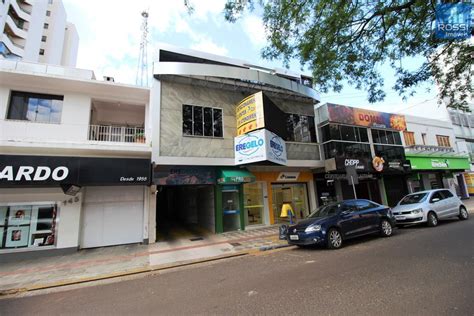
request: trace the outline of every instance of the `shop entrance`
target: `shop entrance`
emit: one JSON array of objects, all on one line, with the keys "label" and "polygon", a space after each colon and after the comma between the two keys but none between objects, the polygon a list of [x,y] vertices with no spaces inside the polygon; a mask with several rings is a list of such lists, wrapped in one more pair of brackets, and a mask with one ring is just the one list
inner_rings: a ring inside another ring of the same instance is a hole
[{"label": "shop entrance", "polygon": [[287,184],[272,184],[273,200],[273,204],[272,206],[274,215],[275,223],[288,223],[290,218],[280,218],[283,203],[290,203],[295,214],[297,220],[306,218],[310,212],[309,208],[307,187],[306,183],[291,183]]},{"label": "shop entrance", "polygon": [[215,232],[214,185],[189,185],[187,186],[158,186],[156,197],[156,217],[157,241],[184,239],[199,240],[207,235]]},{"label": "shop entrance", "polygon": [[387,199],[388,206],[392,207],[396,205],[408,192],[408,188],[405,179],[404,175],[391,175],[389,176],[384,176],[383,178]]},{"label": "shop entrance", "polygon": [[[356,184],[355,187],[358,200],[359,199],[367,199],[381,204],[382,202],[378,185],[377,180],[359,180],[359,184]],[[343,180],[341,183],[342,194],[344,200],[349,199],[354,199],[354,193],[352,185],[349,184],[348,181]]]}]

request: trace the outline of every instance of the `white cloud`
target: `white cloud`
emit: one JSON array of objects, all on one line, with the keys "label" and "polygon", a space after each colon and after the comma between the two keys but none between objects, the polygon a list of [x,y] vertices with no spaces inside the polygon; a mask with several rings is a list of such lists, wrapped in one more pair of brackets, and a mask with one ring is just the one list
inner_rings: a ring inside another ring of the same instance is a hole
[{"label": "white cloud", "polygon": [[249,14],[242,19],[242,26],[246,35],[247,35],[253,45],[258,48],[262,48],[266,43],[266,38],[265,29],[261,18],[255,15],[251,15]]},{"label": "white cloud", "polygon": [[213,54],[217,55],[226,56],[228,55],[228,51],[225,47],[221,46],[218,45],[208,38],[202,38],[198,43],[191,45],[190,49],[193,49]]}]

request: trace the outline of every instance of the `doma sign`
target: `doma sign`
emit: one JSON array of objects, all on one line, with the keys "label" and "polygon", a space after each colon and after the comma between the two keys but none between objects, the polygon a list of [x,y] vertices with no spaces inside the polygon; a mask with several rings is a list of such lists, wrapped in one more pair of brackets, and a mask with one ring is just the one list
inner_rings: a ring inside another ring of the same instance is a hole
[{"label": "doma sign", "polygon": [[286,142],[280,137],[273,133],[265,129],[262,129],[257,131],[242,135],[234,138],[234,142],[235,164],[238,165],[246,164],[255,162],[268,161],[283,165],[287,164]]}]

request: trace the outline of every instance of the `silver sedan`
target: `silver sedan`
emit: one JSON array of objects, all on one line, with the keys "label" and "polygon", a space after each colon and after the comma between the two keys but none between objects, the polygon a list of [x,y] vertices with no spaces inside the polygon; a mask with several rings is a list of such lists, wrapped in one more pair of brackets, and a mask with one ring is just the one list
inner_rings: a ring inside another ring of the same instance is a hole
[{"label": "silver sedan", "polygon": [[468,219],[469,214],[465,206],[460,199],[449,190],[447,189],[437,189],[418,192],[407,195],[392,209],[392,212],[395,217],[397,225],[411,224],[426,223],[430,226],[436,226],[441,218],[442,219],[457,216],[459,219],[464,220]]}]

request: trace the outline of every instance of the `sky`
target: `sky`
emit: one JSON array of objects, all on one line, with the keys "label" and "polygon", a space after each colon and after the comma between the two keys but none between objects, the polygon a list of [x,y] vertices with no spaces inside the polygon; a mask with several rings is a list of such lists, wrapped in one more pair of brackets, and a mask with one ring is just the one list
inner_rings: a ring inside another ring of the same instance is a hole
[{"label": "sky", "polygon": [[[265,31],[258,11],[248,12],[234,24],[225,21],[223,11],[225,0],[191,0],[195,10],[191,16],[184,5],[184,0],[63,0],[69,22],[74,23],[80,36],[77,67],[94,70],[97,78],[104,76],[113,76],[116,82],[135,84],[136,80],[138,59],[140,48],[142,16],[141,12],[145,10],[149,11],[148,59],[151,70],[151,63],[156,54],[156,44],[160,42],[247,61],[260,66],[271,68],[284,68],[281,60],[265,60],[261,58],[261,50],[266,44]],[[384,77],[387,96],[383,102],[370,104],[367,100],[367,93],[346,85],[341,93],[330,92],[321,96],[322,103],[328,102],[388,112],[409,114],[447,120],[446,112],[439,108],[436,98],[436,89],[429,85],[418,87],[416,95],[404,101],[391,87],[395,84],[394,72],[387,66],[382,66],[381,70]],[[310,71],[302,71],[297,61],[290,64],[290,70],[310,74]],[[421,63],[423,59],[417,58],[408,61],[414,67]],[[427,88],[432,88],[428,93]]]}]

